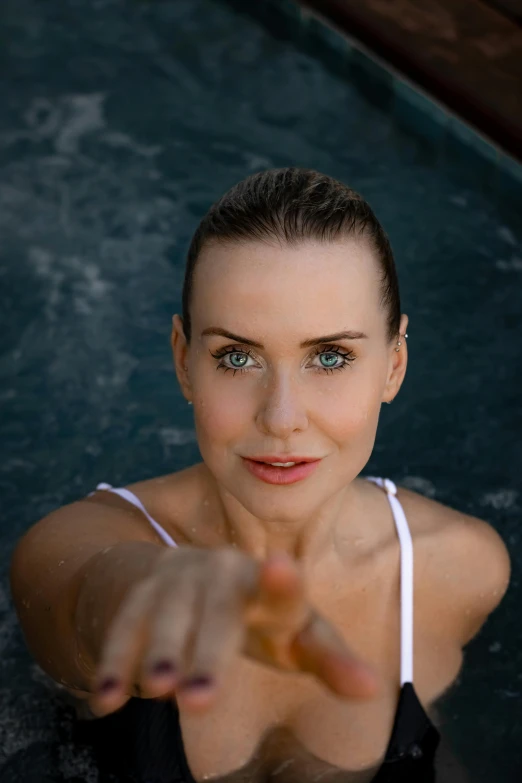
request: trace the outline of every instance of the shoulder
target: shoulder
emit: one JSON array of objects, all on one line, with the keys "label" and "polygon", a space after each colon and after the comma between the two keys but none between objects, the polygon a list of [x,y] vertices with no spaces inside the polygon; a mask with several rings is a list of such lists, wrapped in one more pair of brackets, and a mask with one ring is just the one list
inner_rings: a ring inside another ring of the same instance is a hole
[{"label": "shoulder", "polygon": [[[138,499],[151,517],[179,544],[192,543],[190,532],[193,528],[192,521],[203,503],[206,491],[200,465],[195,465],[178,472],[142,480],[120,487],[129,491]],[[115,493],[101,490],[84,499],[87,501],[124,509],[143,519],[143,524],[147,529],[150,525],[144,515],[127,500]]]},{"label": "shoulder", "polygon": [[484,520],[471,516],[405,489],[399,489],[398,495],[411,526],[416,548],[419,575],[421,579],[420,590],[424,588],[431,593],[431,600],[438,603],[433,609],[440,612],[447,632],[456,634],[463,645],[476,635],[489,615],[498,606],[507,590],[511,573],[510,557],[506,545],[494,527]]},{"label": "shoulder", "polygon": [[[178,544],[197,544],[202,545],[213,544],[208,535],[210,526],[206,524],[212,507],[208,500],[209,496],[209,483],[203,463],[200,463],[179,471],[129,484],[119,488],[128,490],[137,497],[149,514],[174,540]],[[113,492],[99,491],[84,499],[90,502],[127,509],[135,516],[142,518],[144,526],[148,528],[150,524],[143,514],[127,500]]]}]

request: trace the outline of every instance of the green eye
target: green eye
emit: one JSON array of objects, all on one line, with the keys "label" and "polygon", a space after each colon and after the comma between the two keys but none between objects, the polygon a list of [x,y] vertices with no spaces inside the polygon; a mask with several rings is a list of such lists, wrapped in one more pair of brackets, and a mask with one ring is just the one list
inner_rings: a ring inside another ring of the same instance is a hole
[{"label": "green eye", "polygon": [[218,352],[214,353],[210,352],[211,354],[218,362],[216,369],[220,369],[226,372],[231,370],[235,373],[237,371],[242,372],[257,366],[254,359],[248,350],[233,350],[231,346],[225,348]]},{"label": "green eye", "polygon": [[234,368],[242,368],[246,364],[248,357],[245,353],[231,353],[228,358],[231,364]]},{"label": "green eye", "polygon": [[[329,372],[345,369],[355,360],[355,356],[352,351],[346,350],[340,347],[330,346],[326,346],[317,350],[314,356],[313,365],[315,368]],[[317,361],[319,358],[319,364]]]},{"label": "green eye", "polygon": [[337,362],[340,357],[334,353],[321,353],[320,356],[320,360],[323,367],[328,368],[332,368],[336,366]]}]

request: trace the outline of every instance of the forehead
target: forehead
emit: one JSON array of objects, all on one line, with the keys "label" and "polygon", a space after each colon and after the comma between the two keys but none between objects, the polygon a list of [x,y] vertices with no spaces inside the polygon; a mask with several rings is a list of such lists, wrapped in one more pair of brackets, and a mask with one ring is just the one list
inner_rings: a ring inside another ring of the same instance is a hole
[{"label": "forehead", "polygon": [[347,328],[362,330],[377,328],[384,319],[380,305],[380,289],[378,264],[367,242],[350,239],[334,242],[307,241],[293,245],[273,242],[215,243],[204,248],[195,269],[191,314],[196,330],[211,325],[241,332],[245,337],[255,331],[257,336],[284,328],[302,336],[331,333]]}]

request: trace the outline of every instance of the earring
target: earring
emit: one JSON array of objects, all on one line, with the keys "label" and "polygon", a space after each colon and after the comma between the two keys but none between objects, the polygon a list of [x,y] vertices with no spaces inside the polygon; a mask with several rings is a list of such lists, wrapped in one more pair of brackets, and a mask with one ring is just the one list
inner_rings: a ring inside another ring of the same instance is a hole
[{"label": "earring", "polygon": [[[395,348],[395,351],[398,352],[400,351],[400,347],[402,344],[403,343],[399,340],[397,343],[398,348]],[[408,335],[406,332],[404,335],[404,338],[408,339]],[[401,337],[402,337],[402,335],[398,335]]]},{"label": "earring", "polygon": [[188,406],[189,405],[192,405],[193,404],[192,401],[187,401]]}]

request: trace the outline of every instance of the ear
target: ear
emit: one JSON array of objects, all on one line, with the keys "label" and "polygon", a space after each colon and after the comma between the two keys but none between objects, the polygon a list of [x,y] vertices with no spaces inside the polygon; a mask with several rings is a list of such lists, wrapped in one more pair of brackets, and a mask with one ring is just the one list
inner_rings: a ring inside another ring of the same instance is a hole
[{"label": "ear", "polygon": [[184,396],[188,401],[192,401],[192,390],[190,381],[188,361],[189,357],[188,346],[184,331],[183,324],[181,317],[176,314],[172,320],[171,345],[173,353],[174,364],[177,378]]},{"label": "ear", "polygon": [[401,317],[399,333],[394,341],[393,340],[389,347],[388,375],[382,399],[382,402],[391,402],[398,394],[403,382],[406,373],[408,358],[407,345],[407,341],[404,335],[407,333],[408,323],[408,316],[404,314]]}]

